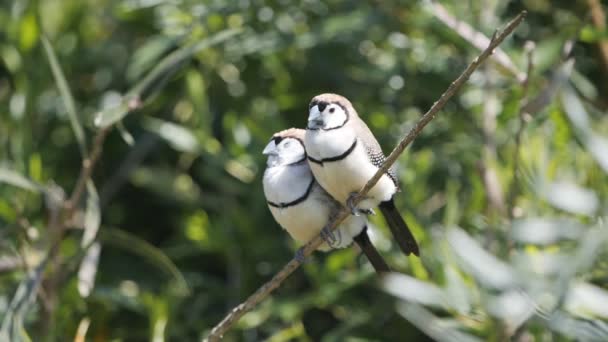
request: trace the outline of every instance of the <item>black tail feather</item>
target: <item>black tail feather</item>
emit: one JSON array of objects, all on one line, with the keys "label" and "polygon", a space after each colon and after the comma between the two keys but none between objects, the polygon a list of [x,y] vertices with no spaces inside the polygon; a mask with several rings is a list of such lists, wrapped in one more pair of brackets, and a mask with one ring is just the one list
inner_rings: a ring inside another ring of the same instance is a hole
[{"label": "black tail feather", "polygon": [[367,233],[367,227],[365,227],[363,231],[358,235],[354,239],[355,243],[360,247],[362,251],[366,256],[378,274],[386,273],[391,271],[389,267],[383,258],[379,253],[371,242]]},{"label": "black tail feather", "polygon": [[419,257],[419,247],[412,233],[395,206],[393,199],[380,203],[379,207],[397,243],[404,254],[408,255],[412,253]]}]

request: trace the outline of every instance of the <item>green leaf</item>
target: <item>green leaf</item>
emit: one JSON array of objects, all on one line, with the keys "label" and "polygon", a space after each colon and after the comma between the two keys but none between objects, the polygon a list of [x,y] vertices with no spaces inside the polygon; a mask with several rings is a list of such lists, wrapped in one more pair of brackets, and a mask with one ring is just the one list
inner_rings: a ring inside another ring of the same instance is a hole
[{"label": "green leaf", "polygon": [[130,111],[140,106],[133,105],[133,101],[140,103],[150,98],[152,91],[160,89],[168,79],[178,71],[181,64],[197,53],[212,46],[223,42],[241,32],[239,29],[228,29],[220,32],[199,42],[193,44],[182,48],[168,55],[151,71],[124,96],[123,100],[119,106],[97,113],[94,120],[94,124],[99,127],[106,127],[113,124],[126,116]]},{"label": "green leaf", "polygon": [[117,129],[120,134],[120,135],[123,140],[128,146],[133,147],[135,141],[131,133],[127,130],[122,121],[118,121],[116,125]]},{"label": "green leaf", "polygon": [[136,254],[148,260],[151,264],[157,267],[173,277],[177,284],[179,294],[188,295],[190,292],[188,285],[184,277],[177,267],[163,251],[144,240],[134,235],[123,230],[118,229],[104,228],[101,232],[100,236],[107,244],[111,244]]},{"label": "green leaf", "polygon": [[27,190],[37,192],[44,192],[45,188],[41,185],[14,171],[4,168],[0,168],[0,183],[6,183]]},{"label": "green leaf", "polygon": [[84,159],[87,155],[87,150],[84,132],[76,111],[76,106],[64,74],[60,66],[52,46],[44,34],[41,39],[54,77],[69,118],[73,130],[80,149],[81,154]]}]

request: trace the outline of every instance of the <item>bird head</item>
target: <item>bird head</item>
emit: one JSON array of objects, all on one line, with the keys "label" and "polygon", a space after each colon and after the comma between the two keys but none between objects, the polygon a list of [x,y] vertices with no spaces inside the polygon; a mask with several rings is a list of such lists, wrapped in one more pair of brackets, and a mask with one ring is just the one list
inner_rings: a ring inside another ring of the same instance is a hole
[{"label": "bird head", "polygon": [[343,126],[349,119],[349,115],[357,115],[353,107],[349,100],[342,96],[335,94],[326,93],[326,94],[317,95],[310,101],[309,110],[308,123],[307,128],[313,130],[321,129],[326,130],[335,129]]},{"label": "bird head", "polygon": [[305,160],[306,154],[303,142],[305,131],[301,129],[290,128],[286,130],[275,133],[268,144],[263,151],[263,154],[268,156],[267,165],[269,167],[281,166],[298,163]]}]

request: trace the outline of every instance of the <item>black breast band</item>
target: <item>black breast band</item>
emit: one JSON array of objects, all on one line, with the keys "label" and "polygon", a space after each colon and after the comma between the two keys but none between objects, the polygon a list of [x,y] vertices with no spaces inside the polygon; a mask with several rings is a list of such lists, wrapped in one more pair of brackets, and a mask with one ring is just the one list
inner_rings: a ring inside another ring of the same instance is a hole
[{"label": "black breast band", "polygon": [[308,160],[314,163],[318,164],[322,164],[326,162],[332,162],[341,160],[347,157],[355,148],[357,143],[357,139],[355,139],[350,147],[343,153],[337,156],[326,158],[320,159],[322,160],[315,159],[310,156],[308,156]]},{"label": "black breast band", "polygon": [[267,201],[267,205],[277,208],[281,208],[281,209],[293,206],[298,204],[306,200],[310,193],[314,184],[315,180],[314,178],[313,178],[307,188],[305,193],[300,197],[293,201],[285,203],[283,202],[277,203],[269,201]]}]

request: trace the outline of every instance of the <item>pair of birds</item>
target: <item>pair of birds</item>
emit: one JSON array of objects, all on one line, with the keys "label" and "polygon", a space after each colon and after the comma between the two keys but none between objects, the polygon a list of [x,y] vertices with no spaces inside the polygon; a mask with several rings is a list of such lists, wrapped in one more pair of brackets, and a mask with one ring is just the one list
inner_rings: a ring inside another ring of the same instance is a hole
[{"label": "pair of birds", "polygon": [[[322,94],[313,98],[309,106],[308,126],[306,130],[291,128],[274,134],[263,152],[268,158],[263,180],[264,191],[269,208],[277,222],[298,242],[305,243],[320,233],[325,241],[319,249],[325,251],[330,249],[348,247],[354,240],[378,273],[389,272],[390,268],[372,244],[367,233],[367,220],[364,214],[373,214],[373,207],[378,206],[383,214],[394,237],[403,253],[419,255],[419,248],[407,225],[395,207],[393,196],[400,190],[394,168],[389,169],[356,207],[352,203],[354,196],[373,176],[385,160],[381,147],[368,127],[360,118],[349,100],[337,94]],[[347,206],[352,214],[343,221],[333,233],[324,228],[334,212],[342,206]],[[295,255],[301,260],[302,255]]]}]

